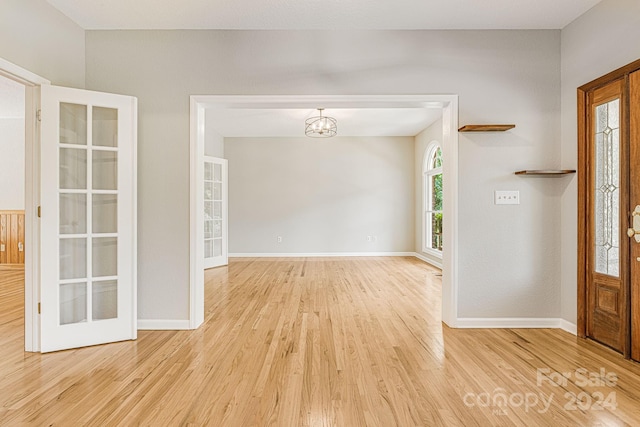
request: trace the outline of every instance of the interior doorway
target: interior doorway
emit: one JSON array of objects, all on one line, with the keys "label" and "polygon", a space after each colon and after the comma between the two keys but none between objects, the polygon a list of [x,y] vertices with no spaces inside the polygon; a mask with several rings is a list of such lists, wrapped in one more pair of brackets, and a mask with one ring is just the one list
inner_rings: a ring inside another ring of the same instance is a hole
[{"label": "interior doorway", "polygon": [[580,237],[578,259],[579,263],[578,328],[579,335],[593,339],[635,360],[640,361],[640,169],[640,60],[578,88],[579,104],[579,204],[578,231]]},{"label": "interior doorway", "polygon": [[204,275],[203,262],[204,254],[201,242],[203,220],[202,216],[201,201],[204,190],[201,183],[205,140],[205,113],[207,109],[274,109],[317,108],[318,104],[326,108],[344,109],[355,108],[411,108],[440,109],[442,113],[442,155],[445,160],[443,170],[443,179],[448,184],[443,190],[443,199],[448,201],[443,206],[442,244],[443,248],[442,263],[442,320],[450,327],[458,327],[457,305],[458,277],[457,255],[458,223],[458,131],[458,95],[355,95],[347,96],[337,95],[315,96],[276,95],[268,96],[212,96],[191,96],[191,164],[190,271],[190,328],[195,329],[204,321]]},{"label": "interior doorway", "polygon": [[28,249],[25,240],[26,227],[25,214],[26,173],[25,168],[25,109],[26,89],[24,84],[0,75],[0,306],[3,317],[10,316],[2,319],[3,338],[10,337],[9,345],[23,346],[24,340],[24,327],[25,253]]},{"label": "interior doorway", "polygon": [[40,351],[40,334],[38,316],[39,289],[37,285],[39,278],[39,265],[38,261],[39,247],[39,224],[36,220],[39,201],[39,169],[40,161],[38,152],[34,146],[39,139],[36,112],[39,106],[38,101],[38,90],[41,85],[47,85],[51,82],[35,74],[0,57],[0,76],[21,84],[24,88],[24,173],[23,178],[25,183],[24,190],[24,215],[25,231],[24,254],[24,296],[22,300],[24,316],[24,351]]}]

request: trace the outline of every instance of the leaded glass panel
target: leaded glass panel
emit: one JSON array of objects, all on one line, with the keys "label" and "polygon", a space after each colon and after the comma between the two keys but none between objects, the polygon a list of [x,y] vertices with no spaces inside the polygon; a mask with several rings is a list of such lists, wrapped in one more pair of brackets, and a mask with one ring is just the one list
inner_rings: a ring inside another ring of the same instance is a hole
[{"label": "leaded glass panel", "polygon": [[595,244],[595,271],[602,274],[619,277],[619,268],[620,198],[619,189],[620,185],[619,166],[620,162],[619,105],[619,98],[604,104],[597,106],[595,110],[596,121],[595,138],[595,177],[594,212],[595,220],[594,224]]}]

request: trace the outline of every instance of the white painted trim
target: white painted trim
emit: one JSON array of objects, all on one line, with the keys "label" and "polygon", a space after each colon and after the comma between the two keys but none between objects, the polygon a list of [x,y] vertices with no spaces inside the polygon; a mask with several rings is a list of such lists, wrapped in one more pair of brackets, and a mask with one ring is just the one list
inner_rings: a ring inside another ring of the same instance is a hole
[{"label": "white painted trim", "polygon": [[423,248],[422,252],[426,254],[435,257],[433,258],[437,258],[440,260],[442,260],[442,252],[440,251],[435,250],[431,248]]},{"label": "white painted trim", "polygon": [[431,265],[440,269],[442,269],[442,263],[437,261],[438,260],[431,259],[427,257],[420,253],[415,252],[413,256]]},{"label": "white painted trim", "polygon": [[39,222],[36,214],[40,196],[39,185],[40,180],[39,139],[39,127],[35,116],[40,104],[39,85],[50,85],[50,81],[0,57],[0,75],[25,85],[25,244],[24,332],[25,336],[24,349],[28,352],[40,352],[40,320],[37,307],[40,298],[39,247],[40,237]]},{"label": "white painted trim", "polygon": [[137,325],[139,330],[188,330],[192,329],[190,320],[152,319],[138,319]]},{"label": "white painted trim", "polygon": [[46,85],[51,83],[50,81],[39,76],[25,69],[2,58],[0,58],[0,74],[11,79],[28,86]]},{"label": "white painted trim", "polygon": [[417,254],[413,252],[328,252],[326,253],[230,253],[228,257],[233,258],[290,258],[305,257],[413,257]]},{"label": "white painted trim", "polygon": [[205,119],[205,107],[197,101],[197,97],[191,96],[190,101],[190,287],[189,329],[197,329],[204,321],[204,240],[200,237],[204,235],[204,201],[203,197],[204,187]]},{"label": "white painted trim", "polygon": [[[316,109],[318,105],[328,108],[442,108],[443,116],[443,135],[442,142],[443,156],[447,159],[443,168],[443,178],[447,183],[444,196],[444,225],[443,276],[442,319],[449,327],[456,327],[458,296],[458,127],[458,95],[192,95],[191,100],[191,131],[190,146],[191,150],[190,221],[190,321],[192,326],[196,324],[195,313],[204,308],[204,301],[200,301],[196,298],[197,290],[204,286],[204,278],[200,276],[203,253],[198,251],[200,238],[196,228],[203,222],[198,219],[197,199],[204,194],[199,185],[197,173],[204,155],[204,122],[203,111],[207,108],[227,109],[288,108],[303,108]],[[406,256],[414,256],[414,252],[408,252]],[[306,256],[303,254],[292,254],[292,256]],[[359,254],[346,256],[368,256]],[[267,254],[273,257],[280,254]]]},{"label": "white painted trim", "polygon": [[228,258],[291,258],[314,257],[415,257],[435,267],[442,269],[441,265],[419,253],[413,252],[328,252],[326,253],[230,253]]},{"label": "white painted trim", "polygon": [[443,273],[442,280],[442,321],[450,327],[457,328],[458,314],[458,249],[459,245],[458,232],[458,211],[459,205],[458,194],[459,177],[458,160],[458,95],[452,95],[447,97],[448,102],[443,105],[443,129],[442,146],[444,162],[443,167],[443,181],[447,183],[444,188],[443,203],[443,248],[442,269]]},{"label": "white painted trim", "polygon": [[190,98],[195,99],[197,103],[205,108],[231,109],[288,108],[307,108],[316,109],[321,104],[327,108],[441,108],[450,103],[455,96],[457,104],[457,95],[194,95]]},{"label": "white painted trim", "polygon": [[40,204],[40,143],[40,131],[35,113],[40,107],[40,86],[25,86],[25,93],[25,240],[25,291],[24,300],[25,352],[40,352],[40,320],[38,312],[38,303],[40,299],[40,277],[39,273],[40,257],[40,223],[37,216],[37,208]]},{"label": "white painted trim", "polygon": [[131,154],[132,182],[132,204],[131,227],[132,239],[131,243],[132,247],[132,279],[134,284],[131,297],[133,302],[133,308],[132,335],[134,339],[137,339],[138,307],[138,178],[138,101],[137,97],[131,97],[132,107],[132,133],[131,138],[133,146]]},{"label": "white painted trim", "polygon": [[534,328],[550,328],[557,329],[561,328],[561,319],[555,318],[458,318],[456,328],[511,328],[515,329],[520,328],[525,328],[529,329]]},{"label": "white painted trim", "polygon": [[564,319],[560,319],[560,329],[561,329],[573,335],[577,336],[577,325]]}]

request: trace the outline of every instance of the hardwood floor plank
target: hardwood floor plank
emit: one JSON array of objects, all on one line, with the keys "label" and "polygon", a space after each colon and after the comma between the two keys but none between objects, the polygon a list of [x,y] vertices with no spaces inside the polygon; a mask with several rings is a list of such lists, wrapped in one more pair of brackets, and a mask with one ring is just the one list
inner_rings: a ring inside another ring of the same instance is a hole
[{"label": "hardwood floor plank", "polygon": [[[402,426],[533,426],[640,425],[640,366],[605,347],[554,329],[449,329],[440,320],[441,279],[438,270],[413,258],[382,258],[264,258],[232,259],[229,266],[206,271],[205,323],[196,331],[140,331],[138,340],[42,355],[23,352],[24,272],[19,269],[0,269],[0,426],[39,425],[127,426],[131,425],[194,426]],[[600,394],[611,397],[604,408],[594,408]],[[614,375],[611,385],[602,382]]]}]

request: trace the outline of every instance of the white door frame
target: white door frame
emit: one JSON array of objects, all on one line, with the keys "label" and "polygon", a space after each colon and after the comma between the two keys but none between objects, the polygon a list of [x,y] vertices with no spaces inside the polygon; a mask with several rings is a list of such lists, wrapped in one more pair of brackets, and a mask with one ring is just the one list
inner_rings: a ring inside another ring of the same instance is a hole
[{"label": "white door frame", "polygon": [[205,112],[207,108],[229,109],[282,108],[305,108],[314,109],[321,105],[326,108],[442,108],[443,116],[443,137],[442,146],[444,159],[443,178],[446,183],[444,197],[442,305],[442,320],[450,327],[457,327],[458,286],[458,95],[452,95],[292,95],[276,95],[256,96],[234,95],[197,95],[190,97],[190,307],[189,320],[191,330],[198,327],[204,322],[204,274],[203,261],[204,257],[203,230],[203,192],[205,129]]},{"label": "white door frame", "polygon": [[49,85],[49,81],[29,71],[10,62],[0,58],[0,75],[25,85],[25,226],[25,310],[24,315],[25,337],[25,351],[36,352],[40,350],[40,325],[38,320],[39,282],[39,222],[37,218],[37,207],[39,203],[39,151],[37,145],[39,138],[36,122],[36,115],[38,99],[37,94],[40,85]]}]

